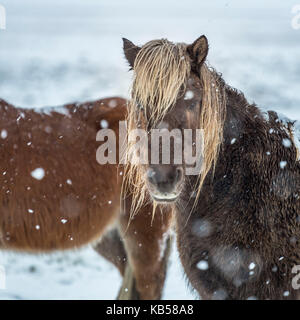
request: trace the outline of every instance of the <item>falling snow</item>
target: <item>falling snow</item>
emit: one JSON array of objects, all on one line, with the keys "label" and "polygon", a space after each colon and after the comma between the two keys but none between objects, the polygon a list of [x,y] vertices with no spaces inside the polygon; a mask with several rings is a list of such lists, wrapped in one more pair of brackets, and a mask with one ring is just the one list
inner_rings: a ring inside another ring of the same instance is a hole
[{"label": "falling snow", "polygon": [[231,144],[234,144],[236,142],[236,138],[234,138],[231,140]]},{"label": "falling snow", "polygon": [[280,168],[283,169],[286,167],[287,163],[286,161],[281,161],[280,164]]},{"label": "falling snow", "polygon": [[4,128],[1,132],[1,137],[2,139],[6,139],[8,135],[6,130]]},{"label": "falling snow", "polygon": [[253,270],[256,266],[256,264],[252,262],[253,263],[250,263],[248,268],[250,269],[248,270]]},{"label": "falling snow", "polygon": [[38,180],[42,180],[44,178],[45,174],[45,172],[43,168],[37,168],[31,172],[31,176],[36,179]]},{"label": "falling snow", "polygon": [[100,123],[101,127],[104,129],[109,127],[108,121],[105,120],[101,120]]},{"label": "falling snow", "polygon": [[115,108],[117,105],[117,101],[113,99],[109,101],[108,106],[112,108]]},{"label": "falling snow", "polygon": [[185,95],[184,98],[184,100],[189,100],[193,99],[194,95],[194,93],[190,90],[188,90]]},{"label": "falling snow", "polygon": [[208,262],[204,260],[202,260],[197,263],[197,268],[201,270],[207,270],[209,267]]},{"label": "falling snow", "polygon": [[287,148],[291,147],[292,144],[290,139],[283,139],[282,144],[285,145],[283,146]]},{"label": "falling snow", "polygon": [[[120,63],[121,55],[119,48],[119,30],[111,31],[111,38],[108,43],[116,43],[116,47],[120,52],[120,57],[116,59],[114,55],[109,56],[106,52],[101,53],[102,42],[91,40],[99,48],[91,51],[89,43],[85,40],[79,49],[77,43],[73,46],[69,32],[62,32],[55,35],[58,40],[53,44],[66,42],[72,50],[72,56],[64,57],[61,50],[50,50],[53,64],[49,68],[43,56],[44,49],[39,51],[39,46],[35,47],[36,64],[26,55],[19,65],[13,55],[8,55],[1,66],[3,74],[9,71],[13,71],[2,85],[2,96],[19,105],[27,106],[63,103],[76,99],[87,99],[114,94],[122,94],[126,97],[128,91],[129,75],[124,71],[125,67]],[[120,280],[118,272],[101,258],[91,249],[85,249],[84,253],[77,252],[65,253],[55,257],[14,256],[12,263],[8,264],[11,270],[8,275],[10,282],[10,289],[0,293],[5,299],[20,298],[66,298],[93,298],[114,299],[119,288]],[[299,68],[298,60],[298,50],[293,54],[293,37],[297,37],[296,33],[290,33],[291,44],[289,54],[278,53],[280,79],[269,72],[265,72],[262,78],[253,77],[256,69],[268,71],[273,68],[273,63],[268,62],[270,57],[269,42],[257,46],[255,37],[245,37],[247,30],[237,30],[237,45],[233,50],[216,52],[212,59],[218,62],[226,76],[233,85],[243,83],[242,79],[247,76],[247,84],[242,88],[248,97],[265,105],[281,106],[282,111],[286,105],[291,105],[290,110],[285,110],[299,118],[298,106],[299,100],[295,94],[299,81],[293,81],[286,90],[280,90],[291,73],[293,77],[298,77],[296,72]],[[177,284],[181,280],[182,269],[181,272],[171,274],[170,282],[167,286],[166,297],[180,299],[189,296],[183,282],[181,286]],[[175,19],[170,16],[170,32],[174,39],[179,41],[184,40],[184,35],[177,36],[178,19],[183,17],[178,10]],[[165,20],[154,19],[152,31],[160,37],[161,31],[161,26],[165,26]],[[89,34],[88,29],[89,22],[87,17],[80,15],[79,21],[85,20],[80,31],[81,35]],[[43,25],[45,10],[38,8],[34,11],[41,13],[34,15],[35,22]],[[99,73],[89,71],[96,69],[93,63],[93,52],[100,61],[99,69],[103,75],[103,81],[99,77]],[[298,120],[298,131],[295,131],[293,141],[300,151],[300,124]],[[132,29],[132,23],[125,23],[120,27],[137,37],[136,29]],[[30,28],[34,38],[41,39],[43,35],[40,28]],[[38,266],[38,272],[31,274],[25,271],[24,262],[28,267],[32,265]],[[8,40],[6,49],[13,53],[17,52],[13,44],[19,42]],[[25,70],[32,70],[38,75],[35,79],[27,80]],[[178,257],[174,255],[171,260],[171,267],[180,268],[180,263]],[[221,288],[215,292],[217,298],[226,299],[227,293]],[[23,32],[14,35],[12,31],[7,38],[12,37],[18,40],[22,38]],[[243,47],[250,57],[248,65],[244,64],[244,49],[239,49]],[[264,19],[261,39],[266,35],[267,26]],[[233,19],[229,21],[230,33],[235,32]],[[112,108],[116,106],[116,102],[113,98],[107,105]],[[7,131],[1,130],[1,139],[7,139]],[[228,43],[228,37],[222,37],[224,29],[216,41],[220,41],[224,38]],[[18,19],[11,15],[11,23],[19,24]],[[252,24],[259,24],[261,20],[257,16]],[[231,67],[232,63],[222,63],[226,59],[234,63],[235,67]],[[101,60],[107,61],[107,67],[101,65]],[[211,24],[212,28],[221,29],[217,24]],[[104,293],[99,288],[99,283],[105,287]],[[276,32],[276,28],[272,23],[268,26]],[[282,35],[276,34],[278,41],[282,41]],[[67,90],[59,90],[62,82]],[[290,8],[287,6],[282,12],[290,12]],[[44,129],[48,133],[53,132],[50,127]],[[269,10],[262,8],[261,16]],[[197,17],[202,10],[194,10]],[[44,44],[51,48],[51,40]],[[284,291],[282,296],[288,296],[290,292]],[[59,66],[64,66],[62,76]],[[17,121],[21,120],[23,115],[19,115]],[[7,33],[16,28],[8,28]],[[273,267],[273,272],[277,272],[277,267]],[[30,14],[30,10],[26,10],[26,15]],[[240,43],[244,38],[247,43]],[[93,280],[100,277],[100,282]],[[36,224],[36,229],[39,230],[40,226]],[[250,301],[257,297],[249,297]],[[55,68],[60,71],[55,74]],[[73,241],[73,235],[68,238]],[[66,7],[62,4],[62,11]],[[82,61],[82,54],[86,60]],[[296,68],[289,68],[290,64]],[[273,10],[278,10],[275,5]],[[200,231],[202,235],[207,233]],[[271,154],[268,150],[267,155]]]},{"label": "falling snow", "polygon": [[199,219],[195,221],[192,228],[192,233],[198,237],[202,238],[207,237],[212,233],[212,228],[213,230],[211,223],[207,220],[203,219]]}]

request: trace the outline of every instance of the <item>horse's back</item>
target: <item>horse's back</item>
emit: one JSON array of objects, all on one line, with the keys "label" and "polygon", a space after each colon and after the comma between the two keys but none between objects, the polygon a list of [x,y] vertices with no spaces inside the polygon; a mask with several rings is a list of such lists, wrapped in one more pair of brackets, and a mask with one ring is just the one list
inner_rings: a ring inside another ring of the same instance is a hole
[{"label": "horse's back", "polygon": [[0,102],[0,170],[1,189],[0,194],[0,243],[7,248],[31,250],[46,250],[70,248],[84,244],[97,239],[115,218],[119,209],[119,200],[122,177],[118,171],[117,165],[106,164],[100,166],[96,160],[96,151],[100,144],[96,139],[97,132],[101,127],[101,119],[118,134],[119,121],[124,120],[126,112],[125,100],[118,98],[112,98],[79,105],[73,104],[58,108],[37,110],[16,108],[2,100]]}]

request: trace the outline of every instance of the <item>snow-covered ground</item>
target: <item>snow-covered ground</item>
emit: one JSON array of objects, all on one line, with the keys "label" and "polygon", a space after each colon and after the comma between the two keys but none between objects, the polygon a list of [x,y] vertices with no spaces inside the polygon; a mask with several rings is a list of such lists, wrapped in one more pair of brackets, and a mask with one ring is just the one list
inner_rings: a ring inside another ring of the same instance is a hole
[{"label": "snow-covered ground", "polygon": [[[300,31],[292,28],[292,7],[297,4],[297,0],[267,0],[263,1],[217,0],[212,1],[190,0],[181,1],[161,0],[144,1],[136,0],[0,0],[0,4],[6,8],[6,30],[0,30],[0,97],[16,105],[27,107],[38,107],[61,104],[74,101],[83,101],[113,95],[128,96],[130,74],[122,52],[122,37],[126,37],[138,44],[157,38],[165,37],[174,41],[191,42],[202,34],[206,34],[210,43],[209,63],[224,75],[227,82],[245,93],[250,102],[254,101],[260,106],[279,111],[294,119],[300,119]],[[39,256],[4,253],[0,253],[0,265],[4,265],[6,270],[6,290],[0,290],[0,299],[114,299],[120,284],[118,272],[90,248],[85,248],[80,251]],[[185,299],[194,297],[187,288],[177,254],[174,248],[164,295],[164,299]]]},{"label": "snow-covered ground", "polygon": [[[37,255],[9,253],[0,252],[0,265],[4,266],[6,271],[6,290],[0,290],[0,299],[115,299],[118,293],[121,283],[121,277],[115,267],[109,263],[95,252],[92,248],[88,247],[79,250],[67,252],[59,252],[51,254],[36,256]],[[164,299],[194,299],[195,297],[187,285],[178,258],[177,252],[174,246],[172,252],[164,294]]]}]

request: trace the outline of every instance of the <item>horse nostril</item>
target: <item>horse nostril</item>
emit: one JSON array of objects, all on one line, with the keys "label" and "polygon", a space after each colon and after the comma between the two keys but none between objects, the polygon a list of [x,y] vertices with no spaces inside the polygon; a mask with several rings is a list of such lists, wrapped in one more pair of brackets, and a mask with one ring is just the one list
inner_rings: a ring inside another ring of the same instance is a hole
[{"label": "horse nostril", "polygon": [[182,174],[182,169],[181,168],[177,168],[176,171],[176,182],[177,182],[181,181],[183,173]]},{"label": "horse nostril", "polygon": [[174,171],[174,169],[170,172],[169,173],[167,176],[168,182],[174,184],[175,184],[181,180],[182,176],[182,169],[180,168],[176,168]]},{"label": "horse nostril", "polygon": [[148,181],[152,184],[156,185],[154,184],[156,184],[156,180],[155,176],[156,174],[154,170],[152,169],[148,169],[147,174]]},{"label": "horse nostril", "polygon": [[147,171],[147,177],[148,183],[155,187],[155,188],[159,189],[160,192],[169,192],[173,191],[177,184],[181,181],[183,176],[183,172],[182,168],[166,167],[158,167],[156,168],[149,168]]}]

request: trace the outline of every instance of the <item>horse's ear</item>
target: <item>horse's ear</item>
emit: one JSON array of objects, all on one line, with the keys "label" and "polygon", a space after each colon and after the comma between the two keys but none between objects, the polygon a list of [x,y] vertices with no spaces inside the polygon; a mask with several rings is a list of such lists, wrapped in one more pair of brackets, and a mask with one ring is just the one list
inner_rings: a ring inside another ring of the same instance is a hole
[{"label": "horse's ear", "polygon": [[123,47],[124,53],[126,58],[129,63],[130,67],[133,68],[135,59],[137,55],[141,48],[133,44],[132,42],[125,38],[123,38]]},{"label": "horse's ear", "polygon": [[196,67],[197,70],[201,70],[199,68],[204,62],[207,56],[209,47],[207,38],[203,35],[196,39],[192,44],[187,47],[188,54],[189,54]]}]

